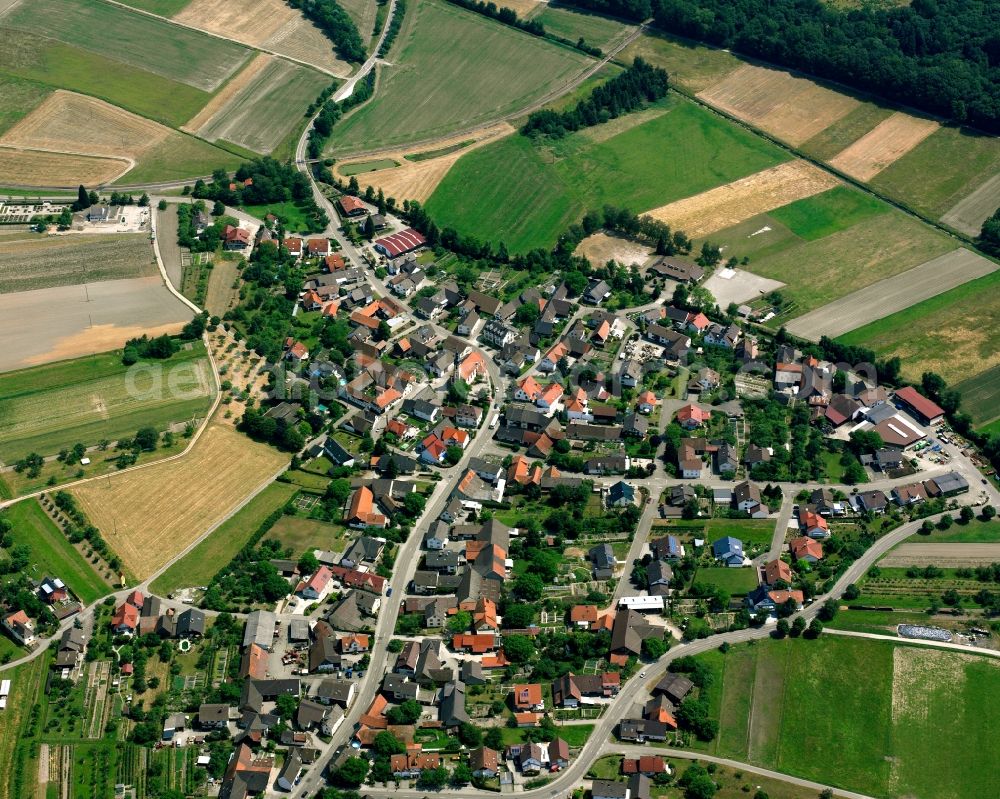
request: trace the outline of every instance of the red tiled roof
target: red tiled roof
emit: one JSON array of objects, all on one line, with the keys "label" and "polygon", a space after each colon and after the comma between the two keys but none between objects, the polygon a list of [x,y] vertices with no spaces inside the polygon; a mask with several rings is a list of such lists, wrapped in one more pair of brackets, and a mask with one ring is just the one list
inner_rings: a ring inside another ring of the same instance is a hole
[{"label": "red tiled roof", "polygon": [[931,419],[944,415],[944,410],[931,400],[925,397],[914,388],[910,386],[906,386],[895,391],[895,396],[927,419]]}]

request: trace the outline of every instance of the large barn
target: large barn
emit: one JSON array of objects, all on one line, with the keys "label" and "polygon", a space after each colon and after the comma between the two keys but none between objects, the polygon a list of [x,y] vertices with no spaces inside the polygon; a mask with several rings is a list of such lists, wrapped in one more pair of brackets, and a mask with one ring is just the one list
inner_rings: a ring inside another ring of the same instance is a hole
[{"label": "large barn", "polygon": [[426,244],[426,238],[413,228],[409,228],[375,240],[374,247],[378,252],[390,258],[395,258],[418,249]]}]

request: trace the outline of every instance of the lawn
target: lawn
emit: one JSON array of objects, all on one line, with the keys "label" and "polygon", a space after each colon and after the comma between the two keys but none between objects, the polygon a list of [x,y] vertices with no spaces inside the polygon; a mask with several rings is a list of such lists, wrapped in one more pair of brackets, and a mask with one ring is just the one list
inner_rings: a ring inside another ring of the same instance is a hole
[{"label": "lawn", "polygon": [[14,545],[27,545],[31,551],[29,575],[32,579],[40,580],[49,575],[59,577],[79,598],[83,604],[88,605],[98,598],[109,592],[109,588],[44,511],[37,500],[31,499],[15,504],[2,514],[14,525],[11,533]]},{"label": "lawn", "polygon": [[838,186],[820,194],[794,202],[770,212],[771,216],[789,228],[793,234],[807,241],[818,239],[848,228],[870,217],[889,211],[889,206],[868,194],[847,186]]},{"label": "lawn", "polygon": [[911,538],[910,542],[983,543],[1000,543],[1000,523],[995,519],[987,522],[977,517],[967,524],[956,523],[946,530],[935,529],[930,535],[918,535]]},{"label": "lawn", "polygon": [[549,4],[542,6],[542,12],[530,16],[532,20],[541,23],[547,32],[576,43],[581,37],[587,45],[609,50],[608,45],[621,37],[628,28],[621,22],[595,14],[582,13]]},{"label": "lawn", "polygon": [[739,538],[746,544],[769,545],[773,536],[775,525],[775,520],[759,519],[728,519],[719,518],[708,520],[705,525],[705,536],[709,542],[725,536],[733,536]]},{"label": "lawn", "polygon": [[558,142],[536,142],[516,134],[468,153],[455,164],[427,202],[427,209],[441,226],[452,225],[461,232],[494,242],[502,239],[512,253],[552,246],[561,232],[588,211],[611,203],[642,212],[745,176],[787,160],[788,156],[776,147],[689,101],[675,98],[662,103],[669,111],[600,142],[590,131],[583,131]]},{"label": "lawn", "polygon": [[246,59],[251,52],[244,46],[114,5],[94,0],[34,0],[29,4],[17,5],[2,19],[5,27],[28,31],[35,35],[50,38],[97,53],[104,53],[109,47],[109,31],[114,33],[112,49],[116,60],[207,91],[212,91],[224,82]]},{"label": "lawn", "polygon": [[1000,141],[995,137],[974,133],[964,128],[942,127],[897,161],[878,174],[871,182],[875,188],[903,201],[933,217],[938,218],[1000,170]]},{"label": "lawn", "polygon": [[347,536],[344,527],[313,519],[286,515],[280,519],[264,538],[271,540],[279,540],[283,545],[292,549],[292,557],[296,558],[308,551],[315,549],[336,552],[341,552],[347,543]]},{"label": "lawn", "polygon": [[925,371],[935,371],[953,383],[972,378],[1000,364],[1000,271],[995,271],[886,317],[854,330],[838,338],[841,343],[870,347],[879,355],[897,355],[901,357],[903,375],[916,380]]},{"label": "lawn", "polygon": [[648,34],[640,37],[626,48],[622,55],[622,59],[629,62],[637,56],[656,66],[666,69],[672,82],[691,92],[699,92],[718,82],[743,64],[741,60],[729,52],[674,38],[665,34]]},{"label": "lawn", "polygon": [[175,127],[183,124],[200,110],[211,97],[208,92],[143,69],[139,66],[127,67],[122,63],[104,55],[23,31],[17,31],[0,28],[0,71],[53,87],[63,88],[100,98],[133,112]]},{"label": "lawn", "polygon": [[744,595],[756,588],[758,584],[757,573],[755,568],[700,567],[694,577],[694,582],[714,585],[733,595]]},{"label": "lawn", "polygon": [[986,422],[1000,416],[1000,364],[976,376],[955,384],[953,387],[961,393],[962,399],[961,408],[963,412],[968,413],[976,424]]},{"label": "lawn", "polygon": [[526,107],[539,97],[572,79],[594,61],[579,53],[437,0],[426,0],[409,10],[393,52],[392,65],[381,69],[375,97],[339,123],[330,150],[335,154],[400,144],[448,134],[454,130],[495,119]]},{"label": "lawn", "polygon": [[157,594],[166,595],[180,587],[206,585],[217,572],[230,561],[254,534],[269,515],[281,507],[293,496],[297,489],[286,483],[276,482],[269,485],[183,557],[174,563],[152,583],[151,588]]},{"label": "lawn", "polygon": [[[875,207],[863,205],[854,212],[863,217],[856,224],[810,241],[798,236],[772,212],[711,235],[712,242],[725,248],[726,255],[750,257],[749,271],[787,284],[780,292],[792,304],[789,317],[798,316],[875,282],[896,275],[954,249],[954,242],[948,237],[905,214],[880,203],[887,212],[871,214]],[[790,221],[808,234],[839,226],[839,221],[817,221],[815,226],[799,211],[784,214]],[[749,239],[749,235],[767,226],[773,230]]]},{"label": "lawn", "polygon": [[[557,726],[557,735],[566,741],[570,747],[579,747],[584,745],[594,729],[594,724],[565,724]],[[525,729],[503,727],[502,731],[503,741],[505,745],[523,742]]]},{"label": "lawn", "polygon": [[960,797],[995,794],[1000,787],[998,753],[982,720],[998,705],[994,695],[1000,687],[1000,668],[996,663],[971,656],[888,643],[825,636],[818,640],[763,641],[751,647],[734,647],[725,657],[720,736],[711,748],[727,756],[802,777],[879,796],[911,796]]},{"label": "lawn", "polygon": [[50,455],[79,442],[89,446],[97,445],[103,439],[114,441],[121,437],[133,435],[140,427],[151,426],[162,431],[172,423],[185,421],[204,414],[210,405],[213,391],[208,363],[202,342],[194,342],[189,350],[182,350],[166,361],[144,361],[132,367],[123,366],[119,351],[0,374],[0,459],[9,463],[31,452]]},{"label": "lawn", "polygon": [[309,219],[301,208],[292,201],[288,201],[281,203],[274,203],[262,205],[247,205],[239,209],[262,220],[269,213],[273,214],[280,219],[289,232],[298,232],[305,233],[309,231],[310,227]]},{"label": "lawn", "polygon": [[51,91],[47,88],[31,82],[14,77],[0,75],[0,133],[4,132],[14,125],[41,103]]},{"label": "lawn", "polygon": [[210,174],[214,169],[221,168],[228,170],[235,170],[245,159],[229,151],[187,134],[169,136],[144,154],[134,168],[124,174],[117,182],[127,185],[158,181],[186,179]]}]

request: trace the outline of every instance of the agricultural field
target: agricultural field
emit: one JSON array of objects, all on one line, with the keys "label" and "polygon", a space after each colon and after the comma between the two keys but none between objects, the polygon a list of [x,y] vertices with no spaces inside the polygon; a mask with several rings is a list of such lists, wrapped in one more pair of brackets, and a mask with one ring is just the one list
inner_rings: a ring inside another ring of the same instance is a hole
[{"label": "agricultural field", "polygon": [[[723,684],[714,703],[720,719],[720,735],[708,748],[714,754],[875,796],[930,796],[952,799],[1000,791],[1000,773],[989,727],[981,722],[997,711],[1000,664],[977,656],[887,642],[836,637],[828,634],[815,641],[802,640],[768,641],[734,647],[723,658],[716,677]],[[934,769],[924,767],[932,760]]]},{"label": "agricultural field", "polygon": [[181,11],[192,0],[124,0],[124,4],[136,9],[167,17],[172,17]]},{"label": "agricultural field", "polygon": [[959,248],[896,275],[872,284],[863,289],[840,298],[822,307],[795,319],[789,326],[789,330],[797,335],[816,340],[822,335],[834,337],[879,318],[886,316],[968,281],[989,274],[997,268],[995,263],[965,248]]},{"label": "agricultural field", "polygon": [[848,113],[800,145],[803,152],[821,160],[828,161],[877,127],[894,113],[891,109],[866,101],[862,101]]},{"label": "agricultural field", "polygon": [[0,24],[7,28],[24,31],[97,53],[105,53],[108,43],[108,31],[114,31],[114,58],[124,63],[209,92],[219,87],[249,56],[249,51],[236,43],[209,37],[197,31],[171,24],[167,21],[107,3],[81,0],[34,0],[29,4],[16,5],[0,19]]},{"label": "agricultural field", "polygon": [[826,191],[838,185],[838,179],[802,159],[786,162],[730,183],[652,210],[649,215],[685,232],[691,237],[701,237],[732,226],[755,216],[823,192],[822,197],[834,193]]},{"label": "agricultural field", "polygon": [[3,673],[3,679],[11,679],[11,694],[8,701],[8,706],[3,712],[3,722],[0,726],[0,795],[3,799],[17,799],[31,793],[29,786],[37,782],[37,764],[32,752],[34,742],[28,738],[38,734],[38,721],[33,719],[32,709],[35,704],[46,672],[48,661],[46,657],[39,657]]},{"label": "agricultural field", "polygon": [[24,185],[66,187],[74,182],[81,181],[89,185],[97,185],[114,180],[128,171],[130,164],[124,160],[0,147],[0,181]]},{"label": "agricultural field", "polygon": [[315,67],[336,76],[346,76],[351,69],[347,63],[338,59],[329,39],[296,9],[280,0],[242,0],[238,4],[228,0],[189,0],[178,14],[173,15],[174,20],[201,30],[254,47],[261,47]]},{"label": "agricultural field", "polygon": [[378,3],[374,0],[340,0],[339,4],[346,11],[353,21],[363,41],[367,44],[373,37],[377,14]]},{"label": "agricultural field", "polygon": [[183,557],[170,566],[152,582],[151,589],[154,593],[165,596],[182,587],[206,585],[217,572],[232,559],[254,534],[269,515],[283,506],[296,492],[296,487],[287,483],[273,482],[265,488]]},{"label": "agricultural field", "polygon": [[133,112],[169,125],[179,126],[194,115],[210,98],[210,93],[175,80],[171,80],[140,67],[127,67],[122,63],[104,55],[33,34],[29,31],[11,30],[4,27],[0,18],[0,72],[52,87],[70,90],[100,98]]},{"label": "agricultural field", "polygon": [[970,380],[1000,365],[1000,270],[973,280],[840,336],[839,341],[871,348],[879,355],[899,355],[902,360],[902,373],[909,379],[918,379],[924,371],[936,371],[952,383]]},{"label": "agricultural field", "polygon": [[49,93],[49,89],[15,77],[0,75],[0,125],[0,134],[4,133],[43,102]]},{"label": "agricultural field", "polygon": [[192,136],[172,132],[158,144],[145,151],[140,161],[115,182],[121,185],[137,185],[152,182],[187,179],[196,176],[208,176],[216,167],[234,171],[246,158]]},{"label": "agricultural field", "polygon": [[315,549],[337,552],[342,551],[347,543],[347,532],[344,527],[313,519],[286,515],[275,524],[265,537],[265,540],[279,540],[283,546],[291,548],[293,552],[292,557],[296,558]]},{"label": "agricultural field", "polygon": [[213,142],[221,139],[262,154],[270,154],[294,128],[302,123],[305,110],[329,83],[329,77],[283,60],[274,59],[263,68],[250,85],[237,92],[209,119],[198,130],[199,135]]},{"label": "agricultural field", "polygon": [[504,240],[510,252],[519,252],[552,245],[561,231],[588,211],[609,204],[623,205],[638,211],[653,209],[774,166],[790,158],[776,147],[688,101],[674,98],[662,102],[669,111],[600,142],[579,133],[556,142],[536,142],[517,134],[464,155],[448,173],[426,204],[428,210],[438,222],[488,241]]},{"label": "agricultural field", "polygon": [[61,286],[130,278],[154,276],[158,274],[148,237],[141,233],[128,234],[48,236],[44,237],[0,242],[0,293],[19,292]]},{"label": "agricultural field", "polygon": [[830,165],[850,176],[863,181],[869,181],[893,163],[904,156],[939,128],[939,123],[933,120],[916,117],[897,111],[828,161]]},{"label": "agricultural field", "polygon": [[[874,203],[858,191],[846,190],[828,198],[822,194],[798,201],[774,213],[761,215],[710,236],[712,242],[722,247],[725,257],[750,257],[749,272],[787,284],[781,291],[787,303],[785,313],[779,323],[824,306],[836,299],[911,269],[956,249],[954,242],[946,236],[884,203]],[[844,227],[851,220],[854,224]]]},{"label": "agricultural field", "polygon": [[960,382],[954,386],[962,395],[962,411],[969,414],[976,425],[984,424],[1000,416],[1000,366],[996,366],[976,376]]},{"label": "agricultural field", "polygon": [[131,368],[123,365],[118,352],[92,356],[0,375],[0,459],[9,464],[31,452],[52,455],[77,443],[95,447],[103,438],[114,442],[120,437],[133,435],[141,427],[149,425],[163,431],[172,423],[188,421],[205,413],[214,394],[210,368],[202,342],[195,342],[189,350],[182,350],[166,361],[143,362]]},{"label": "agricultural field", "polygon": [[540,12],[529,16],[529,18],[542,24],[547,32],[568,40],[575,42],[582,38],[588,46],[600,48],[606,52],[613,49],[615,45],[624,39],[632,28],[616,20],[596,14],[590,14],[548,4],[544,4]]},{"label": "agricultural field", "polygon": [[216,420],[211,422],[193,449],[183,458],[85,485],[72,490],[91,521],[101,530],[109,545],[120,557],[128,570],[141,581],[154,574],[217,524],[221,523],[261,486],[271,481],[287,462],[288,456],[267,446],[253,442],[226,422]]},{"label": "agricultural field", "polygon": [[392,147],[443,135],[518,111],[580,75],[594,61],[578,53],[437,0],[427,0],[409,9],[398,39],[393,48],[392,65],[381,68],[376,96],[343,119],[339,124],[330,149],[331,154]]},{"label": "agricultural field", "polygon": [[880,568],[936,565],[944,569],[951,569],[969,566],[988,565],[995,562],[1000,562],[1000,542],[975,543],[969,542],[958,542],[950,541],[925,543],[914,541],[903,543],[891,550],[878,564]]},{"label": "agricultural field", "polygon": [[741,67],[743,63],[737,56],[723,50],[716,49],[661,33],[641,35],[622,52],[622,60],[629,62],[637,56],[656,66],[666,69],[673,84],[681,87],[688,92],[696,93],[716,84]]},{"label": "agricultural field", "polygon": [[11,534],[14,545],[26,545],[32,550],[28,569],[31,579],[40,580],[49,575],[59,576],[84,605],[88,605],[111,590],[108,585],[97,573],[45,512],[36,499],[29,499],[16,504],[0,514],[0,518],[5,518],[14,524]]}]

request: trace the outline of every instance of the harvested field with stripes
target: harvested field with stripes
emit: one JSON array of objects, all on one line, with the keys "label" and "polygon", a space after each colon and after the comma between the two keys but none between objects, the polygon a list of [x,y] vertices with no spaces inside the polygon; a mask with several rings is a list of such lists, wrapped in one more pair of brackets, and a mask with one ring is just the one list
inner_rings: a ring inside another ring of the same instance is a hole
[{"label": "harvested field with stripes", "polygon": [[126,173],[131,165],[127,160],[102,158],[0,146],[0,183],[11,185],[66,187],[81,183],[95,185],[109,182]]},{"label": "harvested field with stripes", "polygon": [[731,226],[757,215],[830,189],[839,183],[838,179],[806,161],[797,160],[784,163],[685,199],[648,211],[648,215],[667,223],[693,237],[700,237]]},{"label": "harvested field with stripes", "polygon": [[256,57],[218,92],[181,129],[195,133],[226,106],[236,95],[254,83],[258,77],[274,60],[273,56],[262,53]]},{"label": "harvested field with stripes", "polygon": [[918,118],[901,112],[896,112],[830,160],[830,165],[855,178],[864,181],[870,180],[887,167],[905,155],[938,129],[940,124],[934,120]]},{"label": "harvested field with stripes", "polygon": [[858,101],[847,95],[823,87],[811,80],[795,76],[785,71],[746,64],[709,88],[697,94],[700,99],[793,145],[801,144],[850,112],[858,105]]},{"label": "harvested field with stripes", "polygon": [[997,268],[996,264],[965,248],[959,248],[899,274],[868,286],[794,320],[787,325],[789,332],[816,341],[822,334],[833,338],[899,311],[976,278],[989,274]]},{"label": "harvested field with stripes", "polygon": [[969,195],[961,200],[941,217],[941,221],[970,236],[978,236],[980,232],[984,221],[992,215],[1000,205],[1000,174],[996,174]]},{"label": "harvested field with stripes", "polygon": [[[370,185],[377,189],[381,188],[387,197],[394,197],[400,202],[405,199],[425,202],[458,159],[470,151],[514,133],[514,128],[505,122],[476,133],[472,142],[435,158],[408,161],[407,156],[414,155],[413,148],[402,149],[380,155],[380,159],[396,161],[400,166],[357,174],[360,186],[365,187]],[[469,136],[448,137],[425,147],[424,151],[446,150],[469,141]],[[351,166],[350,161],[336,165],[335,170],[346,177],[345,168]]]},{"label": "harvested field with stripes", "polygon": [[224,421],[211,421],[202,437],[184,458],[119,475],[72,489],[83,509],[131,573],[140,581],[153,574],[215,525],[220,523],[288,461],[288,456],[266,445],[255,443]]},{"label": "harvested field with stripes", "polygon": [[894,549],[877,564],[881,567],[901,567],[934,565],[943,568],[956,568],[966,566],[986,565],[1000,561],[1000,543],[903,543]]}]

